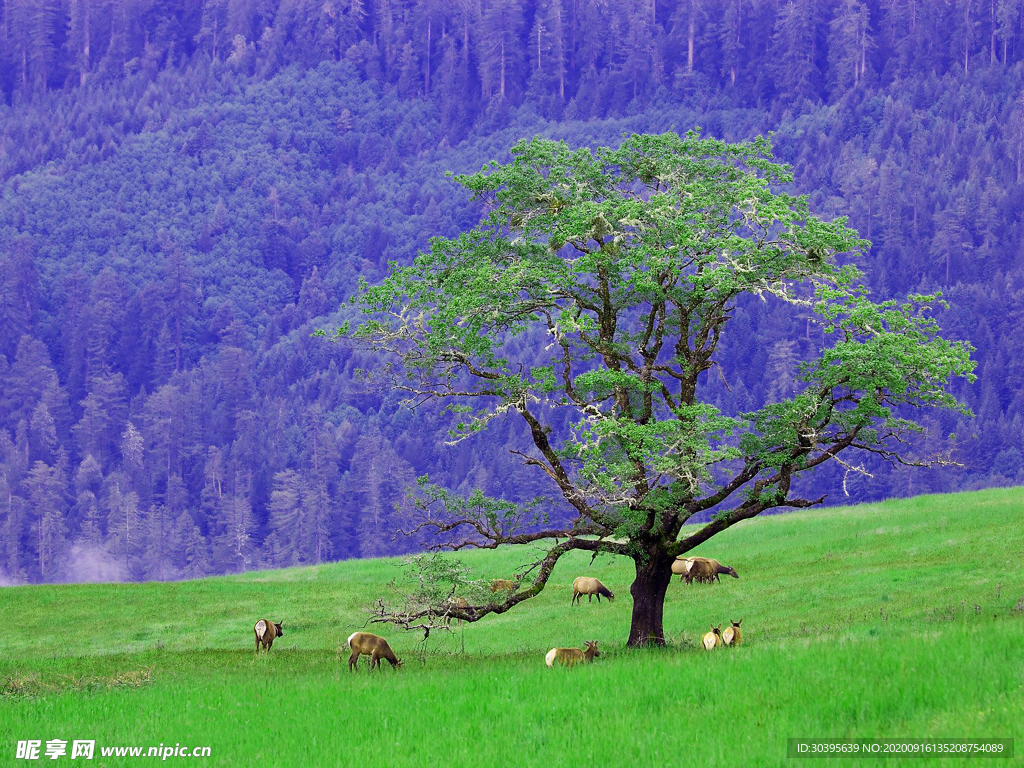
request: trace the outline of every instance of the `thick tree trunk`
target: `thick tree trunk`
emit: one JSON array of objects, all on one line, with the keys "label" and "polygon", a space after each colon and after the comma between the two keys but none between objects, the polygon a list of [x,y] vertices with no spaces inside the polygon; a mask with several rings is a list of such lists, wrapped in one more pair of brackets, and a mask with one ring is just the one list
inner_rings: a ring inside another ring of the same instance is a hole
[{"label": "thick tree trunk", "polygon": [[663,626],[663,613],[665,597],[672,575],[671,570],[672,558],[656,551],[650,555],[646,561],[636,561],[636,577],[630,589],[633,600],[633,608],[628,646],[635,647],[652,644],[661,646],[665,645]]}]

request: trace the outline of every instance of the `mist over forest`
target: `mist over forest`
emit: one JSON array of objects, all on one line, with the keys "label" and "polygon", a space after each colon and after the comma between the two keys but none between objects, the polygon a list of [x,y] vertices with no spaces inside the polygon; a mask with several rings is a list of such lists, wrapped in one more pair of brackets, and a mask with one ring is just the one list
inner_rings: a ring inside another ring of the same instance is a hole
[{"label": "mist over forest", "polygon": [[[0,583],[168,579],[414,551],[424,541],[400,535],[404,490],[424,473],[439,485],[522,501],[551,491],[544,476],[508,451],[528,445],[525,430],[512,420],[450,447],[441,406],[401,407],[402,395],[372,382],[381,360],[356,347],[310,336],[358,316],[346,302],[361,281],[381,281],[391,261],[408,264],[433,236],[454,236],[474,225],[484,211],[446,176],[505,159],[516,140],[538,134],[577,146],[615,145],[625,133],[691,130],[735,142],[772,132],[776,157],[792,166],[798,190],[823,217],[844,216],[873,246],[856,260],[875,300],[941,290],[950,307],[937,315],[945,337],[973,343],[979,381],[950,389],[976,413],[926,415],[919,451],[951,450],[962,468],[908,471],[867,456],[859,473],[829,461],[807,486],[835,504],[1024,483],[1024,228],[1024,0],[183,0],[0,0]],[[742,301],[718,349],[722,365],[702,383],[707,401],[734,415],[793,394],[799,365],[825,343],[821,326],[778,302]]]}]

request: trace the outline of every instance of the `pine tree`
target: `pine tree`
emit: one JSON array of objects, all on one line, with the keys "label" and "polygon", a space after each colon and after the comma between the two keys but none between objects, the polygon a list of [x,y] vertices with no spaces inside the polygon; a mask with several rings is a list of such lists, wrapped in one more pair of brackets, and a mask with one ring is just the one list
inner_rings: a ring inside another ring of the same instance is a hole
[{"label": "pine tree", "polygon": [[72,70],[78,72],[78,86],[84,85],[91,70],[92,46],[92,7],[94,0],[70,0],[69,10],[70,14],[68,33],[65,44],[68,59]]},{"label": "pine tree", "polygon": [[302,488],[302,479],[297,471],[290,469],[279,472],[274,475],[274,484],[268,507],[269,517],[268,523],[269,537],[273,538],[274,555],[271,562],[278,567],[282,567],[299,564],[302,560],[300,553],[305,533],[302,529],[300,503]]},{"label": "pine tree", "polygon": [[109,374],[115,370],[115,355],[124,318],[125,299],[120,278],[112,268],[106,266],[93,281],[89,311],[89,326],[87,346],[87,379]]},{"label": "pine tree", "polygon": [[539,0],[532,28],[527,41],[529,50],[531,88],[536,87],[546,92],[553,90],[557,92],[559,100],[564,102],[566,93],[567,65],[566,36],[563,0]]},{"label": "pine tree", "polygon": [[65,21],[61,0],[32,0],[30,4],[31,12],[28,18],[28,35],[30,43],[29,55],[30,87],[37,92],[44,92],[52,86],[58,86],[63,83],[62,69],[58,43]]},{"label": "pine tree", "polygon": [[831,77],[836,89],[841,92],[860,85],[867,73],[867,53],[873,46],[869,28],[869,10],[862,0],[841,0],[835,15],[829,25],[828,56]]},{"label": "pine tree", "polygon": [[155,505],[150,508],[145,520],[146,534],[146,543],[143,556],[144,576],[147,580],[169,580],[174,578],[178,575],[172,561],[172,551],[174,544],[172,537],[173,527],[168,517],[168,510],[162,505]]},{"label": "pine tree", "polygon": [[120,373],[93,375],[89,394],[81,403],[83,410],[81,419],[73,429],[81,454],[91,453],[105,468],[115,455],[117,444],[127,418],[127,392],[124,378]]},{"label": "pine tree", "polygon": [[215,62],[219,60],[223,46],[230,36],[226,31],[227,23],[227,0],[204,0],[200,28],[194,39],[198,49],[205,52]]},{"label": "pine tree", "polygon": [[523,70],[523,50],[518,38],[524,22],[521,6],[516,0],[492,0],[484,10],[479,23],[479,42],[477,48],[482,96],[490,101],[513,99],[517,91]]},{"label": "pine tree", "polygon": [[964,230],[963,223],[958,213],[956,203],[951,201],[939,214],[936,221],[936,231],[932,241],[932,252],[933,260],[938,264],[942,271],[942,280],[944,285],[949,286],[951,282],[954,264],[958,263],[961,253],[961,247],[964,240]]},{"label": "pine tree", "polygon": [[816,66],[814,59],[814,31],[813,6],[805,0],[789,0],[780,10],[776,21],[769,62],[774,81],[781,97],[790,102],[798,102],[803,99],[813,98],[815,90]]},{"label": "pine tree", "polygon": [[103,537],[101,522],[101,516],[95,494],[87,490],[80,493],[76,501],[76,510],[81,519],[80,531],[77,540],[78,544],[91,550],[96,550],[102,547]]},{"label": "pine tree", "polygon": [[52,366],[49,353],[44,344],[31,336],[25,335],[19,341],[14,361],[11,365],[3,382],[3,388],[0,392],[0,425],[5,425],[9,428],[14,427],[21,421],[25,421],[27,428],[29,419],[46,387],[57,378]]},{"label": "pine tree", "polygon": [[976,47],[979,36],[978,31],[980,24],[978,5],[980,0],[955,0],[959,28],[950,36],[958,54],[958,59],[962,65],[964,74],[968,74],[970,70],[970,58]]},{"label": "pine tree", "polygon": [[65,571],[65,558],[68,546],[66,526],[64,520],[66,492],[58,465],[51,466],[41,461],[35,461],[25,481],[30,503],[36,544],[38,574],[42,581],[53,581],[62,577]]},{"label": "pine tree", "polygon": [[328,295],[316,266],[314,266],[308,277],[303,280],[300,290],[298,306],[304,320],[309,321],[328,312],[331,305]]},{"label": "pine tree", "polygon": [[193,579],[208,575],[211,571],[209,552],[207,543],[203,537],[199,528],[192,518],[188,511],[184,511],[179,515],[176,525],[176,537],[180,544],[180,554],[176,563],[183,578]]},{"label": "pine tree", "polygon": [[395,453],[389,442],[385,441],[378,428],[373,427],[360,437],[355,450],[345,484],[348,495],[348,505],[350,509],[357,510],[356,533],[359,557],[375,557],[394,551],[391,537],[402,526],[394,508],[404,497],[405,490],[414,480],[412,468]]},{"label": "pine tree", "polygon": [[29,433],[30,449],[34,458],[41,459],[45,461],[54,461],[60,442],[57,432],[55,420],[50,412],[46,401],[41,398],[34,408],[29,425]]},{"label": "pine tree", "polygon": [[795,389],[798,358],[797,353],[797,342],[792,339],[783,339],[773,343],[768,358],[768,364],[765,372],[769,384],[765,402],[778,402],[791,397]]},{"label": "pine tree", "polygon": [[719,22],[718,38],[722,53],[722,69],[721,74],[728,77],[730,85],[735,86],[744,57],[743,48],[743,28],[745,13],[745,0],[726,0],[722,16]]},{"label": "pine tree", "polygon": [[7,252],[0,256],[0,354],[13,358],[20,338],[30,332],[38,305],[39,297],[38,275],[35,264],[35,250],[30,239],[22,235],[14,239]]},{"label": "pine tree", "polygon": [[116,560],[123,565],[124,572],[134,578],[141,577],[141,570],[138,566],[144,540],[142,520],[139,510],[139,497],[135,491],[123,492],[121,484],[115,480],[109,490],[107,506],[107,533],[106,546]]},{"label": "pine tree", "polygon": [[1001,60],[1004,67],[1008,65],[1008,59],[1011,47],[1015,41],[1018,32],[1021,28],[1021,17],[1024,4],[1021,0],[997,0],[996,25],[994,33],[994,37],[998,42],[1001,48]]},{"label": "pine tree", "polygon": [[88,324],[86,314],[89,292],[88,282],[79,265],[75,265],[70,273],[63,278],[61,282],[63,297],[59,313],[59,320],[63,331],[61,335],[63,359],[61,367],[61,379],[65,384],[69,401],[77,403],[86,396],[86,355]]},{"label": "pine tree", "polygon": [[181,371],[188,365],[188,350],[192,347],[199,304],[195,278],[188,264],[186,252],[169,238],[164,238],[160,244],[166,256],[162,287],[166,314],[166,321],[170,332],[174,357],[174,372]]},{"label": "pine tree", "polygon": [[217,531],[213,566],[219,571],[242,572],[254,567],[257,555],[255,543],[256,528],[250,496],[250,481],[248,477],[239,478],[236,472],[235,487],[231,493],[223,496],[218,510]]},{"label": "pine tree", "polygon": [[633,0],[629,7],[626,22],[626,34],[624,38],[625,50],[622,66],[622,73],[631,99],[637,99],[644,85],[652,80],[656,83],[655,73],[653,68],[655,48],[654,41],[654,27],[648,11],[649,0]]},{"label": "pine tree", "polygon": [[402,48],[397,63],[399,74],[396,88],[399,96],[406,99],[415,97],[418,93],[420,78],[420,67],[412,41],[407,41]]},{"label": "pine tree", "polygon": [[25,572],[23,566],[23,544],[25,512],[24,500],[15,493],[9,468],[0,464],[0,577],[6,585],[12,583],[22,583],[25,579]]}]

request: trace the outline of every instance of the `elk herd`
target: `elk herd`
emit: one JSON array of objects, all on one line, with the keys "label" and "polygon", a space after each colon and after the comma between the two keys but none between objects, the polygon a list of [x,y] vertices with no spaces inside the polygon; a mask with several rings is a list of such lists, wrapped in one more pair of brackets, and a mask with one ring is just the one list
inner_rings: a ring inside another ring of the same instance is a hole
[{"label": "elk herd", "polygon": [[[359,657],[364,654],[370,657],[370,669],[380,668],[381,659],[388,660],[394,669],[403,665],[385,639],[372,633],[357,631],[348,637],[347,643],[350,653],[348,664],[350,671],[356,671]],[[720,580],[721,573],[740,578],[735,570],[711,557],[676,558],[672,565],[672,574],[680,576],[680,581],[710,584]],[[553,667],[556,662],[569,667],[588,662],[600,655],[596,641],[586,641],[584,648],[551,648],[544,657],[547,667]],[[585,594],[591,603],[595,595],[600,602],[602,597],[612,602],[616,595],[597,578],[580,576],[573,581],[571,605],[580,605]],[[703,636],[702,645],[707,650],[713,650],[722,646],[739,646],[742,642],[741,619],[724,630],[715,625]],[[261,648],[269,652],[275,639],[283,635],[283,623],[260,618],[254,625],[257,654]],[[493,580],[490,585],[492,592],[512,591],[518,588],[519,578]],[[456,597],[452,603],[464,607],[469,605],[464,597]]]}]

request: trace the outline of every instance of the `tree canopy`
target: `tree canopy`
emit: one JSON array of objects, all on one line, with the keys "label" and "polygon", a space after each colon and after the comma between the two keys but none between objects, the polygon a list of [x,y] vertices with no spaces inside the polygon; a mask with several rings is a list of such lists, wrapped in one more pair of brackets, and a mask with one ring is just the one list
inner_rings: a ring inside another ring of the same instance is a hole
[{"label": "tree canopy", "polygon": [[[903,448],[910,433],[921,430],[911,416],[923,407],[969,412],[946,388],[952,378],[974,379],[970,344],[943,340],[930,313],[939,295],[912,295],[904,301],[872,301],[849,257],[869,246],[840,218],[827,221],[811,213],[806,198],[782,191],[793,179],[787,167],[774,161],[768,139],[731,143],[691,134],[628,135],[618,148],[572,149],[564,143],[537,138],[515,144],[508,164],[491,163],[475,174],[455,177],[487,210],[478,225],[454,238],[435,238],[411,266],[396,268],[379,286],[364,285],[357,300],[371,317],[352,331],[339,327],[334,338],[348,336],[390,356],[384,368],[413,405],[436,399],[447,401],[453,443],[479,433],[503,418],[523,419],[533,442],[531,450],[515,451],[526,466],[543,473],[574,514],[568,526],[543,525],[544,504],[513,504],[477,493],[465,498],[421,480],[417,503],[422,514],[416,531],[436,531],[438,548],[554,541],[529,583],[502,599],[453,611],[448,604],[421,610],[473,620],[507,609],[542,591],[558,557],[574,548],[627,556],[637,563],[630,645],[665,642],[660,615],[673,559],[731,526],[773,508],[812,506],[824,498],[803,498],[795,487],[798,476],[832,460],[855,469],[847,455],[868,451],[892,462],[925,465],[946,460],[941,456],[907,456]],[[752,412],[726,413],[699,395],[702,376],[730,376],[715,353],[742,296],[751,294],[813,315],[830,339],[816,359],[802,364],[794,391]],[[683,526],[708,509],[716,514],[701,528]],[[542,346],[546,365],[528,364]]]}]

